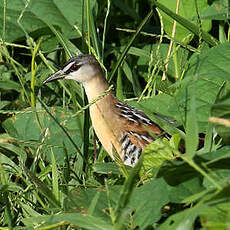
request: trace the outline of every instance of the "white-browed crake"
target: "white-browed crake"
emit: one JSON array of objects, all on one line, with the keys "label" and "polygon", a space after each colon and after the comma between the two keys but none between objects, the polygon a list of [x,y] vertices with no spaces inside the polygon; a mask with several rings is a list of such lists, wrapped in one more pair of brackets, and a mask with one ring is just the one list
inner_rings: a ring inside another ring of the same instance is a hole
[{"label": "white-browed crake", "polygon": [[[93,127],[98,138],[109,155],[114,159],[114,148],[125,164],[133,167],[136,163],[145,147],[154,140],[152,133],[160,136],[164,135],[162,129],[142,112],[120,101],[114,96],[112,92],[108,92],[105,96],[98,100],[90,106],[90,115]],[[107,90],[109,86],[105,78],[104,73],[95,57],[91,55],[82,54],[72,58],[58,71],[46,79],[44,83],[60,79],[71,79],[83,84],[87,96],[90,103],[101,95]]]}]

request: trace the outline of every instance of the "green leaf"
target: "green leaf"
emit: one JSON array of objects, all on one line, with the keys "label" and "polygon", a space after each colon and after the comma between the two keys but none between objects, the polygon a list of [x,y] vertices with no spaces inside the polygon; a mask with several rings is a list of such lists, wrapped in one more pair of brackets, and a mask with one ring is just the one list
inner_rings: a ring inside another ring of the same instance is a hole
[{"label": "green leaf", "polygon": [[177,229],[189,230],[193,229],[193,226],[196,218],[205,206],[198,206],[198,205],[196,206],[188,209],[181,212],[179,212],[171,216],[162,224],[160,226],[158,229],[159,230],[166,230],[164,229],[171,230],[179,230]]},{"label": "green leaf", "polygon": [[[39,1],[34,0],[30,1],[28,5],[22,1],[9,0],[7,2],[6,33],[6,40],[10,42],[22,37],[26,35],[19,26],[17,21],[21,13],[22,15],[20,22],[22,25],[24,30],[28,33],[34,32],[40,30],[40,35],[50,33],[48,29],[43,28],[47,28],[46,23],[53,25],[58,27],[67,38],[75,38],[79,37],[79,35],[74,28],[73,25],[77,25],[81,31],[82,25],[81,26],[82,18],[82,1],[76,1],[72,0],[68,1],[60,1],[56,0],[52,1],[47,0]],[[91,0],[90,6],[92,7],[95,5],[95,1]],[[0,4],[0,11],[3,12],[3,4]],[[3,21],[3,14],[0,14],[0,20]],[[0,25],[0,29],[2,32],[2,22]],[[3,0],[0,2],[3,3]]]},{"label": "green leaf", "polygon": [[[210,30],[211,26],[211,21],[202,21],[201,29],[199,28],[200,27],[191,21],[196,20],[197,12],[196,14],[195,2],[189,2],[185,0],[183,0],[180,2],[178,14],[175,13],[175,12],[177,1],[172,1],[168,2],[167,0],[163,0],[157,1],[153,0],[154,4],[161,10],[163,16],[163,20],[166,32],[167,32],[170,37],[172,35],[173,21],[173,20],[177,20],[177,25],[175,33],[175,38],[178,40],[185,42],[190,42],[191,38],[191,36],[189,40],[188,38],[188,34],[189,35],[195,36],[193,35],[201,36],[204,41],[213,46],[217,45],[218,41],[213,37],[205,31],[206,31]],[[208,8],[208,3],[201,0],[197,0],[197,4],[203,11],[207,6]]]},{"label": "green leaf", "polygon": [[225,203],[214,205],[216,206],[210,206],[202,210],[200,214],[202,226],[210,230],[216,230],[229,229],[230,223],[230,202],[225,202]]},{"label": "green leaf", "polygon": [[142,177],[147,171],[147,175],[150,179],[152,177],[152,173],[149,173],[153,170],[160,167],[165,161],[169,161],[174,159],[174,152],[176,151],[170,143],[166,138],[160,139],[160,138],[151,143],[144,149],[143,154],[144,156],[143,165],[141,169],[140,174]]},{"label": "green leaf", "polygon": [[190,157],[191,159],[196,153],[196,152],[198,145],[199,140],[197,123],[196,116],[196,111],[195,96],[193,95],[191,95],[191,102],[190,102],[187,114],[186,121],[186,135],[185,140],[186,156]]},{"label": "green leaf", "polygon": [[[224,84],[222,88],[220,90],[220,92],[219,92],[215,102],[211,108],[211,115],[213,116],[212,120],[214,123],[217,133],[223,138],[224,142],[229,143],[230,143],[230,126],[227,125],[227,121],[228,123],[230,120],[230,93],[229,95],[230,89],[230,85],[228,81],[228,84]],[[222,121],[226,120],[226,124],[224,122],[222,123],[218,123],[218,120],[219,118],[223,120]],[[217,120],[215,123],[215,119]]]},{"label": "green leaf", "polygon": [[169,201],[169,195],[167,187],[167,183],[162,179],[154,179],[153,181],[140,187],[135,189],[132,196],[131,197],[129,205],[133,211],[134,209],[135,211],[133,217],[133,221],[135,226],[139,226],[140,229],[146,229],[147,226],[150,226],[157,222],[161,217],[162,216],[162,212],[161,212],[164,205],[166,205]]},{"label": "green leaf", "polygon": [[[207,164],[211,165],[213,164],[214,166],[215,162],[221,161],[226,162],[227,158],[230,158],[229,154],[230,148],[230,146],[225,146],[220,149],[215,151],[209,152],[206,153],[201,155],[202,158],[209,161],[208,162]],[[221,168],[225,168],[223,164],[222,166],[218,166]]]},{"label": "green leaf", "polygon": [[35,209],[35,207],[32,208],[31,206],[25,203],[21,202],[19,202],[20,207],[23,209],[23,214],[24,212],[25,217],[36,217],[41,215],[33,209]]},{"label": "green leaf", "polygon": [[17,82],[9,80],[0,80],[0,88],[4,90],[14,90],[18,92],[20,92],[21,88],[20,84],[17,83]]},{"label": "green leaf", "polygon": [[[67,137],[56,123],[49,117],[45,111],[36,112],[29,109],[17,114],[3,122],[3,126],[10,135],[15,138],[20,142],[24,142],[32,146],[37,146],[41,145],[46,146],[46,157],[51,161],[51,155],[50,150],[47,146],[53,147],[53,151],[55,156],[56,162],[60,163],[64,161],[63,141],[68,151],[68,154],[71,155],[76,154],[76,150]],[[67,111],[57,107],[53,107],[51,110],[53,115],[58,119],[60,124],[65,127],[68,131],[70,136],[75,140],[76,144],[80,147],[82,143],[82,140],[80,134],[80,128],[74,117],[71,111],[67,112]],[[79,122],[82,122],[82,117],[80,116],[76,119],[79,119]]]},{"label": "green leaf", "polygon": [[109,163],[94,163],[93,166],[93,171],[97,173],[108,174],[114,174],[121,175],[121,173],[118,167],[115,163],[111,162],[107,162]]},{"label": "green leaf", "polygon": [[47,185],[47,184],[42,181],[33,173],[28,169],[25,166],[23,169],[28,177],[29,177],[30,181],[34,183],[40,193],[41,193],[49,200],[53,207],[58,208],[62,207],[61,206],[60,203],[56,198],[52,191],[51,191]]},{"label": "green leaf", "polygon": [[[195,196],[196,198],[201,198],[204,193],[201,192],[205,191],[207,194],[207,192],[204,187],[201,183],[199,176],[192,178],[187,179],[189,180],[181,181],[182,182],[175,186],[168,186],[168,190],[170,202],[175,203],[180,203],[193,204]],[[197,195],[200,194],[202,193],[201,197]]]},{"label": "green leaf", "polygon": [[8,101],[0,101],[0,109],[1,109],[7,106],[12,102]]},{"label": "green leaf", "polygon": [[112,225],[109,223],[104,221],[100,218],[85,214],[75,213],[69,213],[65,214],[61,214],[44,216],[40,217],[36,217],[28,218],[24,219],[23,221],[26,226],[34,226],[42,224],[42,226],[47,226],[57,224],[62,222],[66,222],[65,226],[66,225],[72,225],[91,230],[112,230]]},{"label": "green leaf", "polygon": [[125,221],[126,220],[129,212],[128,213],[127,207],[129,202],[131,198],[132,193],[135,187],[135,180],[141,168],[143,161],[143,155],[141,155],[136,165],[130,171],[129,175],[124,184],[121,191],[120,197],[117,203],[115,211],[115,223],[114,230],[124,229]]},{"label": "green leaf", "polygon": [[58,171],[56,162],[54,154],[51,148],[51,159],[52,175],[52,190],[54,195],[57,201],[58,199],[59,201],[59,192],[58,177]]},{"label": "green leaf", "polygon": [[127,62],[125,61],[124,60],[122,67],[123,70],[128,80],[133,84],[134,84],[133,79],[132,81],[133,76],[132,72]]},{"label": "green leaf", "polygon": [[47,24],[53,33],[54,33],[58,40],[59,41],[66,52],[68,54],[69,58],[73,58],[72,57],[80,54],[80,50],[69,40],[65,36],[55,29],[55,27],[50,24]]},{"label": "green leaf", "polygon": [[177,186],[182,183],[191,179],[196,178],[194,177],[199,177],[199,173],[197,172],[190,166],[186,163],[178,161],[169,161],[171,162],[166,162],[160,169],[157,176],[159,177],[163,177],[164,179],[169,185],[173,186]]},{"label": "green leaf", "polygon": [[119,68],[118,71],[117,82],[116,93],[116,97],[120,100],[124,99],[123,90],[123,86],[121,72],[121,68]]},{"label": "green leaf", "polygon": [[[185,73],[184,78],[180,84],[180,88],[176,91],[174,99],[177,106],[173,104],[169,107],[169,111],[176,115],[176,120],[181,120],[181,118],[185,121],[186,114],[187,110],[190,106],[192,96],[195,96],[196,116],[198,127],[198,131],[203,132],[207,130],[208,119],[210,115],[212,105],[215,101],[219,91],[225,81],[229,83],[229,77],[230,67],[229,63],[230,57],[230,43],[224,43],[206,51],[199,55],[193,55],[189,62],[189,70]],[[188,91],[187,89],[191,89]]]},{"label": "green leaf", "polygon": [[[139,70],[141,76],[148,80],[147,78],[151,52],[153,53],[152,57],[152,61],[151,65],[153,66],[157,65],[157,66],[160,70],[165,71],[164,63],[167,58],[169,48],[169,44],[168,44],[160,43],[162,44],[145,45],[140,52],[136,47],[134,47],[128,52],[131,54],[137,56],[139,56],[138,63],[137,61],[138,67],[138,72]],[[175,51],[173,53],[177,55],[177,60],[178,58],[179,62],[177,66],[179,77],[185,69],[186,67],[189,52],[185,49],[182,47],[177,47]],[[173,59],[173,55],[171,55],[168,61],[167,75],[171,77],[171,78],[175,78],[176,73],[175,68],[175,64]],[[157,84],[162,84],[161,77],[159,83]],[[157,80],[156,76],[153,80]]]},{"label": "green leaf", "polygon": [[[24,149],[20,147],[13,144],[14,143],[10,143],[12,140],[12,139],[8,137],[4,138],[3,136],[0,136],[0,148],[2,151],[3,154],[4,150],[9,151],[12,153],[16,154],[17,154],[18,158],[23,160],[23,162],[25,162],[27,158],[27,156],[26,151],[22,150]],[[7,143],[8,141],[9,143]],[[10,154],[12,155],[14,154]]]},{"label": "green leaf", "polygon": [[[98,188],[78,188],[74,189],[70,192],[69,192],[68,196],[65,200],[64,205],[65,211],[72,212],[87,213],[89,212],[90,207],[92,207],[93,203],[92,203],[96,196],[97,205],[92,209],[91,210],[93,216],[102,218],[106,221],[110,220],[110,218],[108,215],[109,202],[105,188],[101,187],[96,187]],[[120,192],[122,186],[109,186],[110,202],[110,203],[114,209],[117,202],[119,198]]]},{"label": "green leaf", "polygon": [[129,41],[125,48],[123,50],[118,60],[115,65],[115,66],[112,71],[110,76],[109,81],[110,82],[114,76],[117,70],[120,66],[129,50],[134,41],[139,34],[143,28],[144,26],[148,21],[151,17],[153,13],[153,12],[152,8],[150,11],[142,21],[138,27],[136,31],[133,35],[131,39]]},{"label": "green leaf", "polygon": [[13,161],[8,157],[1,153],[0,154],[0,161],[3,166],[4,164],[7,169],[8,170],[12,173],[16,174],[17,175],[22,174],[22,169]]},{"label": "green leaf", "polygon": [[211,6],[210,6],[200,14],[201,19],[219,20],[228,20],[229,18],[229,9],[228,4],[230,4],[226,1],[221,0],[217,0],[213,2]]}]

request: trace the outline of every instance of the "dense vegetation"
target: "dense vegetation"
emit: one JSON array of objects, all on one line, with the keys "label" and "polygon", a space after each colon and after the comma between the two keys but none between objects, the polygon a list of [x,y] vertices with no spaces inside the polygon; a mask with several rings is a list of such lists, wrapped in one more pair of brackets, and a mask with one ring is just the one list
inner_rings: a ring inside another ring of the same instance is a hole
[{"label": "dense vegetation", "polygon": [[[229,144],[230,110],[229,80],[230,82],[229,3],[224,0],[209,1],[199,0],[161,0],[157,1],[127,0],[108,1],[103,0],[61,1],[39,0],[24,1],[20,0],[0,0],[1,14],[0,71],[0,229],[90,229],[94,230],[125,229],[156,229],[163,230],[184,229],[207,229],[211,230],[230,229],[230,148]],[[82,86],[72,81],[59,81],[44,85],[43,81],[69,58],[80,53],[93,53],[100,61],[109,82],[113,85],[116,96],[127,103],[141,109],[171,135],[171,140],[159,139],[148,146],[135,168],[126,167],[119,162],[115,163],[107,155],[95,138],[88,113],[88,104]],[[172,123],[161,117],[176,121]]]}]

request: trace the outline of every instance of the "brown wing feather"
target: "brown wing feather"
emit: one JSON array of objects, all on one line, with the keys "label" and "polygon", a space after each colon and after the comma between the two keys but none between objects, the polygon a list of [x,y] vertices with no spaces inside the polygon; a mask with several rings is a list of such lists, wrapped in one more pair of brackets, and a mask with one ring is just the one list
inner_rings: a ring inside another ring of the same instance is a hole
[{"label": "brown wing feather", "polygon": [[117,113],[119,115],[119,119],[120,127],[122,127],[122,132],[123,134],[121,139],[122,151],[122,155],[124,163],[131,166],[134,166],[140,156],[143,149],[150,143],[154,141],[154,137],[150,134],[162,135],[163,133],[162,129],[150,119],[142,112],[130,106],[118,101],[115,106],[118,108]]}]

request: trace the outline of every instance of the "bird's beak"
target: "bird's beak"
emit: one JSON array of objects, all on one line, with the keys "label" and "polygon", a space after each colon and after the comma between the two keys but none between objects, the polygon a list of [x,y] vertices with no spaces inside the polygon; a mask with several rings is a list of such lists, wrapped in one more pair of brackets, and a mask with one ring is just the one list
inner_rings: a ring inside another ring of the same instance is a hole
[{"label": "bird's beak", "polygon": [[63,70],[60,70],[58,71],[47,78],[47,79],[42,83],[45,84],[52,81],[65,78],[65,72],[64,74]]}]

